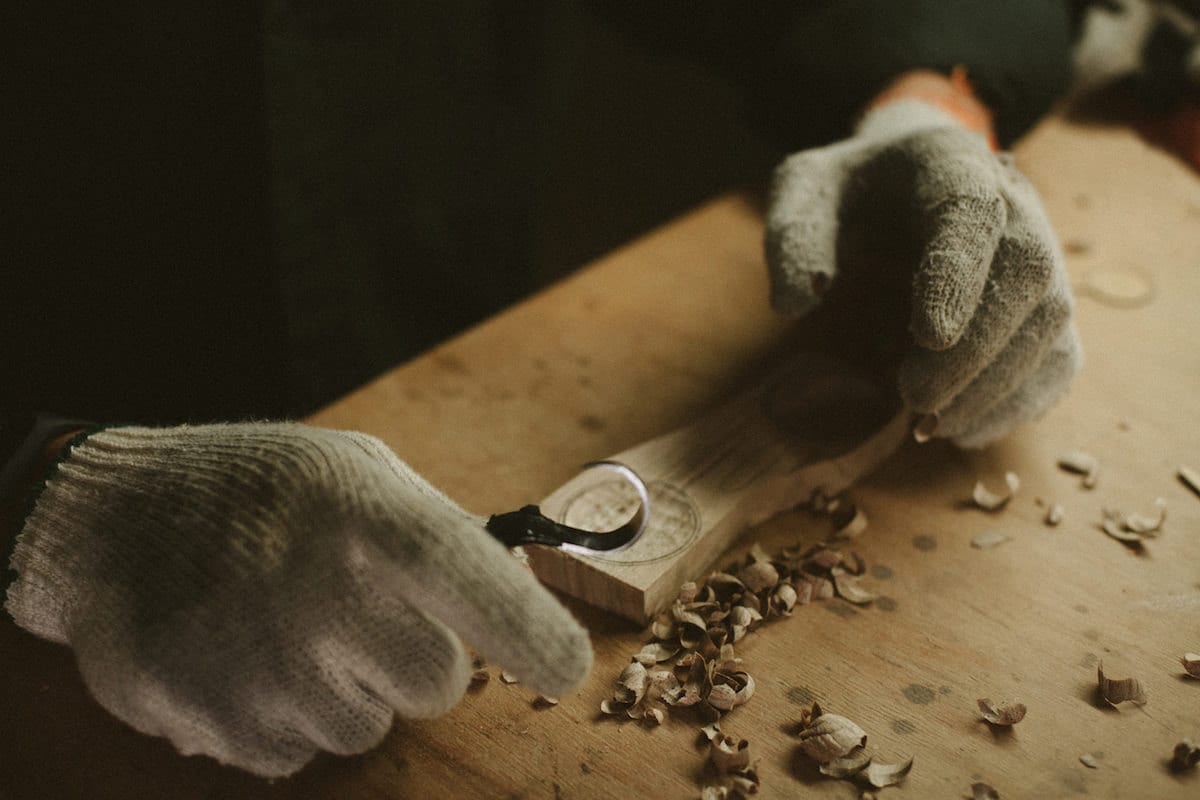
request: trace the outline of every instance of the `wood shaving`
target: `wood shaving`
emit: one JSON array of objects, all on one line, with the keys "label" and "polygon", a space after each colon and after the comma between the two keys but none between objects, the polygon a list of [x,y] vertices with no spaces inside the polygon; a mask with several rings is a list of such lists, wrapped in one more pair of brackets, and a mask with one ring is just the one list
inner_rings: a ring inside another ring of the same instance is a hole
[{"label": "wood shaving", "polygon": [[972,496],[975,505],[984,510],[994,512],[1003,509],[1011,500],[1019,488],[1020,481],[1016,473],[1010,471],[1005,473],[1005,483],[1008,490],[1006,494],[998,494],[987,488],[982,481],[978,481],[974,488]]},{"label": "wood shaving", "polygon": [[867,733],[848,718],[836,714],[820,713],[799,734],[802,750],[810,757],[819,763],[824,763],[847,756],[857,747],[866,747]]},{"label": "wood shaving", "polygon": [[705,786],[701,794],[702,800],[743,800],[758,793],[761,781],[756,771],[751,768],[740,772],[731,774],[724,778],[725,784]]},{"label": "wood shaving", "polygon": [[652,642],[645,645],[633,658],[645,667],[651,667],[658,663],[673,659],[680,651],[680,647],[668,645],[660,642]]},{"label": "wood shaving", "polygon": [[924,443],[930,440],[935,435],[940,423],[940,417],[935,413],[930,413],[924,415],[917,420],[912,433],[914,440],[920,443]]},{"label": "wood shaving", "polygon": [[860,773],[870,785],[876,788],[883,788],[900,783],[911,770],[914,761],[911,757],[904,761],[896,764],[883,764],[874,760]]},{"label": "wood shaving", "polygon": [[1145,704],[1148,699],[1146,691],[1136,678],[1112,679],[1105,676],[1102,661],[1097,664],[1097,674],[1100,693],[1104,700],[1114,706],[1122,702],[1130,701],[1139,704]]},{"label": "wood shaving", "polygon": [[1100,769],[1100,764],[1096,756],[1091,753],[1085,753],[1079,756],[1079,761],[1085,766],[1091,769]]},{"label": "wood shaving", "polygon": [[750,765],[750,759],[749,743],[746,739],[736,740],[724,734],[718,734],[712,741],[710,747],[710,760],[721,775],[744,769]]},{"label": "wood shaving", "polygon": [[971,541],[971,546],[977,549],[989,549],[1010,540],[1011,537],[1004,533],[996,530],[989,530],[975,536]]},{"label": "wood shaving", "polygon": [[1196,494],[1200,497],[1200,472],[1185,465],[1179,465],[1177,473],[1179,479]]},{"label": "wood shaving", "polygon": [[732,796],[738,798],[745,798],[758,793],[761,783],[757,770],[752,767],[730,775],[730,791]]},{"label": "wood shaving", "polygon": [[618,678],[618,687],[612,698],[604,700],[601,704],[601,711],[606,714],[614,715],[624,713],[633,718],[641,718],[642,714],[635,714],[634,707],[639,705],[644,698],[647,684],[647,674],[645,666],[636,660],[627,665]]},{"label": "wood shaving", "polygon": [[702,790],[701,798],[729,798],[739,800],[757,794],[761,781],[751,760],[748,741],[738,740],[718,732],[710,741],[709,759],[717,775],[718,783],[706,786]]},{"label": "wood shaving", "polygon": [[514,684],[518,683],[518,678],[506,670],[501,670],[500,675],[501,681],[506,684]]},{"label": "wood shaving", "polygon": [[470,688],[477,689],[488,683],[490,679],[487,662],[481,657],[475,656],[472,660],[472,667],[473,671],[470,680]]},{"label": "wood shaving", "polygon": [[1159,532],[1166,519],[1166,501],[1162,498],[1156,498],[1155,505],[1158,514],[1153,517],[1135,512],[1128,514],[1123,521],[1124,527],[1130,531],[1144,535],[1148,535]]},{"label": "wood shaving", "polygon": [[865,531],[868,525],[868,520],[864,511],[855,505],[850,507],[852,512],[845,516],[843,522],[835,517],[836,528],[834,534],[835,538],[844,539],[852,539],[857,537]]},{"label": "wood shaving", "polygon": [[799,731],[811,726],[818,717],[822,716],[824,712],[819,703],[814,701],[810,707],[802,710],[799,722]]},{"label": "wood shaving", "polygon": [[[789,583],[780,583],[771,594],[769,602],[769,609],[777,615],[790,615],[799,600],[799,595],[794,586]],[[760,613],[758,620],[763,619]]]},{"label": "wood shaving", "polygon": [[819,771],[826,776],[841,779],[854,779],[865,783],[874,788],[879,789],[898,784],[911,769],[913,762],[912,758],[897,764],[886,764],[874,761],[863,745],[854,747],[847,755],[819,764]]},{"label": "wood shaving", "polygon": [[737,703],[736,690],[729,686],[725,685],[712,686],[712,688],[707,699],[710,705],[718,710],[725,711],[731,710]]},{"label": "wood shaving", "polygon": [[1200,763],[1200,748],[1187,739],[1183,739],[1175,746],[1170,764],[1172,771],[1181,772],[1193,769]]},{"label": "wood shaving", "polygon": [[809,560],[812,565],[824,570],[830,570],[841,565],[843,560],[842,554],[838,551],[826,548],[821,548],[816,550],[810,555]]},{"label": "wood shaving", "polygon": [[1109,510],[1103,510],[1101,528],[1105,534],[1120,542],[1138,547],[1142,546],[1144,535],[1125,530],[1122,526],[1117,515]]},{"label": "wood shaving", "polygon": [[[762,613],[753,608],[743,605],[733,606],[728,616],[732,640],[737,643],[745,634],[754,629],[763,619]],[[790,585],[782,584],[776,588],[776,593],[785,588],[791,589]],[[794,596],[794,590],[791,590]]]},{"label": "wood shaving", "polygon": [[1044,517],[1045,524],[1052,527],[1059,525],[1062,521],[1064,517],[1064,510],[1063,506],[1057,503],[1052,503],[1048,508]]},{"label": "wood shaving", "polygon": [[1058,458],[1057,465],[1065,471],[1083,476],[1081,482],[1082,488],[1093,489],[1097,484],[1100,468],[1098,460],[1092,454],[1079,450],[1071,450]]},{"label": "wood shaving", "polygon": [[717,664],[711,671],[709,680],[712,685],[707,698],[709,705],[721,711],[728,711],[739,705],[746,703],[753,696],[755,689],[754,679],[746,671],[732,671]]},{"label": "wood shaving", "polygon": [[1183,655],[1180,660],[1186,674],[1191,677],[1196,678],[1200,678],[1200,654],[1189,652]]},{"label": "wood shaving", "polygon": [[986,783],[976,782],[971,785],[972,796],[971,800],[999,800],[1000,796],[996,789]]},{"label": "wood shaving", "polygon": [[764,589],[773,588],[779,581],[779,573],[769,561],[755,561],[744,568],[739,575],[747,590],[753,593],[758,593]]},{"label": "wood shaving", "polygon": [[843,569],[835,567],[831,572],[833,576],[833,581],[838,595],[850,603],[861,605],[871,604],[878,596],[858,586],[857,577],[847,574]]},{"label": "wood shaving", "polygon": [[1166,519],[1166,504],[1164,498],[1156,498],[1155,505],[1158,514],[1153,517],[1136,512],[1127,514],[1115,509],[1103,509],[1101,528],[1107,535],[1124,543],[1140,546],[1145,539],[1156,537],[1161,531]]},{"label": "wood shaving", "polygon": [[694,601],[699,591],[698,585],[693,581],[688,581],[681,585],[678,597],[678,602],[686,604]]},{"label": "wood shaving", "polygon": [[866,768],[871,761],[871,757],[864,746],[857,746],[844,756],[832,759],[819,765],[819,771],[824,775],[838,779],[851,778]]},{"label": "wood shaving", "polygon": [[993,725],[1002,726],[1011,726],[1021,721],[1026,716],[1026,706],[1020,703],[1003,702],[998,705],[986,697],[977,701],[984,720]]}]

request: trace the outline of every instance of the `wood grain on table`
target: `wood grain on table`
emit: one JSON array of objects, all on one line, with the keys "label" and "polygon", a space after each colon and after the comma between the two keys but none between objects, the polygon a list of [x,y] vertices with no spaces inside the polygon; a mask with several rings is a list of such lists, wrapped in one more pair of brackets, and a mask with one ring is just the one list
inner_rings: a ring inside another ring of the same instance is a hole
[{"label": "wood grain on table", "polygon": [[[1017,148],[1018,164],[1037,184],[1067,252],[1073,282],[1098,269],[1136,269],[1152,277],[1155,294],[1143,308],[1115,308],[1081,296],[1076,309],[1087,361],[1069,396],[1045,418],[985,451],[964,453],[942,444],[909,445],[853,492],[871,522],[855,546],[870,567],[864,583],[883,597],[870,608],[817,602],[752,633],[737,649],[759,686],[753,701],[726,717],[723,729],[751,741],[767,797],[858,797],[851,783],[820,777],[787,731],[812,700],[861,724],[881,758],[916,757],[905,785],[882,791],[885,797],[963,797],[975,780],[990,783],[1005,797],[1200,797],[1200,774],[1174,776],[1164,766],[1180,737],[1200,738],[1200,681],[1183,679],[1178,656],[1200,649],[1200,499],[1175,478],[1180,463],[1200,467],[1200,180],[1126,133],[1048,120]],[[760,216],[743,198],[726,197],[709,204],[361,389],[314,416],[313,423],[374,432],[465,507],[480,513],[507,510],[548,494],[591,458],[613,453],[679,425],[743,386],[778,345],[788,326],[767,308]],[[398,723],[380,748],[356,758],[323,756],[293,778],[268,784],[201,758],[186,758],[114,721],[86,696],[68,650],[36,640],[8,623],[0,627],[4,680],[0,703],[0,797],[177,798],[698,797],[705,761],[692,724],[671,718],[658,730],[601,717],[598,708],[621,668],[646,638],[628,622],[573,604],[592,632],[597,664],[587,684],[553,708],[537,708],[527,689],[493,680],[440,720]],[[1102,507],[1151,511],[1156,497],[1165,497],[1169,515],[1162,535],[1137,554],[1098,531]],[[825,536],[824,522],[794,511],[762,525],[744,538],[772,549]],[[1101,708],[1094,696],[1096,662],[1116,677],[1137,676],[1150,691],[1145,707]],[[964,506],[978,477],[998,483],[1011,468],[1023,484],[1007,510],[992,515]],[[995,732],[978,719],[977,697],[1024,701],[1029,715],[1010,732]],[[1104,468],[1093,491],[1054,464],[1070,448],[1090,451]],[[971,538],[987,530],[1002,530],[1011,540],[987,551],[970,547]],[[1066,519],[1054,529],[1044,525],[1038,500],[1063,504]],[[1098,770],[1079,763],[1084,752],[1096,756]]]}]

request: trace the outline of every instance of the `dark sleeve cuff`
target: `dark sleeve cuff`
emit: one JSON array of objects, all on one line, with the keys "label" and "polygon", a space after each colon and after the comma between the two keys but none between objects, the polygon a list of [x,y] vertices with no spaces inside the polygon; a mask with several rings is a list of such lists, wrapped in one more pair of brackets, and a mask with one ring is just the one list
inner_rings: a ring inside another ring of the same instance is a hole
[{"label": "dark sleeve cuff", "polygon": [[0,505],[11,507],[20,503],[20,495],[33,477],[32,472],[43,456],[45,446],[56,437],[74,430],[86,429],[95,426],[91,422],[45,414],[24,413],[9,415],[0,418]]}]

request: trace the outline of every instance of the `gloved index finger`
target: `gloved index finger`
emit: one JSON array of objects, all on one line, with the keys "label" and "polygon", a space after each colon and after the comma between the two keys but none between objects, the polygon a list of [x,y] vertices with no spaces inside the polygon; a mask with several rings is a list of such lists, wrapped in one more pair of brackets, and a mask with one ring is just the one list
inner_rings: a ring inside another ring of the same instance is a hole
[{"label": "gloved index finger", "polygon": [[925,245],[914,275],[910,328],[917,344],[930,350],[943,350],[955,344],[964,332],[980,300],[998,244],[1007,223],[1007,208],[998,183],[995,156],[971,135],[957,129],[940,129],[921,133],[906,142],[914,169],[914,191]]},{"label": "gloved index finger", "polygon": [[354,437],[355,441],[389,468],[395,480],[390,482],[386,500],[372,509],[368,533],[389,563],[378,565],[380,573],[390,578],[387,586],[406,602],[444,623],[488,659],[503,666],[532,688],[552,697],[562,694],[579,684],[591,668],[592,651],[587,632],[535,577],[484,529],[484,519],[468,514],[403,463],[383,443],[372,437]]},{"label": "gloved index finger", "polygon": [[398,590],[413,604],[441,620],[490,661],[497,662],[534,689],[550,696],[561,695],[579,683],[589,672],[593,654],[586,631],[534,576],[483,529],[483,520],[448,508],[447,512],[422,520],[427,529],[418,532],[416,546],[405,548],[403,569],[407,583]]}]

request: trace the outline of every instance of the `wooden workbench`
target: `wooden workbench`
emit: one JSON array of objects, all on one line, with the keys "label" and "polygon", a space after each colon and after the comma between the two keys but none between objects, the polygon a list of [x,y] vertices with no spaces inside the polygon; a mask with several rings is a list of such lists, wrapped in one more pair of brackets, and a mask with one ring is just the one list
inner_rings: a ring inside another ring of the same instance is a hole
[{"label": "wooden workbench", "polygon": [[[862,724],[881,756],[915,755],[915,766],[903,788],[883,790],[886,797],[961,798],[976,779],[989,782],[1005,797],[1200,797],[1200,775],[1173,776],[1164,764],[1181,736],[1200,737],[1200,682],[1180,678],[1179,655],[1200,649],[1200,500],[1175,479],[1180,462],[1200,467],[1200,181],[1124,132],[1073,127],[1052,119],[1026,139],[1017,152],[1020,165],[1041,189],[1076,281],[1093,268],[1137,268],[1152,276],[1156,294],[1147,307],[1120,310],[1081,296],[1076,309],[1087,362],[1069,397],[1043,420],[982,453],[963,453],[941,444],[909,445],[854,493],[872,521],[856,547],[871,567],[865,583],[887,599],[857,610],[838,600],[811,605],[754,633],[737,649],[759,684],[755,699],[726,718],[724,730],[749,739],[760,764],[763,797],[858,797],[849,783],[822,778],[798,753],[788,729],[811,699]],[[573,475],[578,465],[673,428],[745,383],[786,330],[767,308],[759,215],[747,200],[721,198],[348,396],[315,416],[314,423],[373,432],[466,507],[485,514],[536,500]],[[555,708],[537,708],[527,690],[494,679],[441,720],[398,723],[381,747],[356,759],[322,756],[293,779],[268,784],[201,758],[185,758],[117,723],[87,697],[68,651],[1,624],[0,798],[171,798],[697,797],[704,758],[694,745],[696,728],[675,719],[655,730],[600,717],[597,708],[644,634],[615,618],[572,605],[591,630],[598,658],[590,680]],[[1097,530],[1102,506],[1148,510],[1160,495],[1169,505],[1165,532],[1139,556]],[[1137,675],[1151,692],[1148,706],[1101,709],[1093,696],[1098,658],[1117,676]],[[994,517],[963,506],[978,476],[997,481],[1006,468],[1020,473],[1023,489],[1007,510]],[[1010,734],[996,734],[977,719],[976,697],[1021,699],[1030,713]],[[750,534],[770,548],[824,533],[809,517],[793,512]],[[1089,492],[1055,466],[1056,455],[1073,447],[1089,450],[1104,464],[1098,487]],[[1067,519],[1056,529],[1044,526],[1035,498],[1063,503]],[[1004,530],[1012,539],[990,551],[970,548],[970,538],[987,529]],[[1090,751],[1100,760],[1094,771],[1077,760]]]}]

